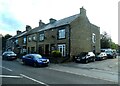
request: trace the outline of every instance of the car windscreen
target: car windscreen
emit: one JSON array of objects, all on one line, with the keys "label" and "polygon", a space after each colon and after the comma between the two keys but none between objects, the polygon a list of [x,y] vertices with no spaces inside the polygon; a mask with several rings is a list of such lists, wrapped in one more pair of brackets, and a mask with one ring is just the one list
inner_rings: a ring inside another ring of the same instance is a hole
[{"label": "car windscreen", "polygon": [[38,54],[32,55],[36,58],[42,58],[42,56]]},{"label": "car windscreen", "polygon": [[14,54],[14,52],[6,52],[6,54]]},{"label": "car windscreen", "polygon": [[81,57],[83,57],[87,55],[89,53],[85,52],[82,52],[78,55]]},{"label": "car windscreen", "polygon": [[112,51],[106,51],[106,53],[112,53]]}]

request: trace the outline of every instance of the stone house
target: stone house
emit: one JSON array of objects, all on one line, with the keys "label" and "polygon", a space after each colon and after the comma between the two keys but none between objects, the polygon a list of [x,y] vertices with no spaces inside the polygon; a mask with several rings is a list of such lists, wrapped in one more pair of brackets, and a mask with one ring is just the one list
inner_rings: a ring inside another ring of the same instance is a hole
[{"label": "stone house", "polygon": [[[50,55],[52,50],[57,49],[61,52],[63,57],[73,57],[75,55],[79,54],[81,52],[87,52],[91,51],[96,52],[100,52],[100,28],[97,26],[90,23],[89,19],[88,19],[86,14],[86,10],[82,7],[81,9],[80,7],[80,13],[63,19],[59,20],[58,21],[52,18],[51,18],[49,23],[47,24],[42,24],[40,28],[40,21],[39,23],[39,27],[35,28],[36,29],[31,30],[31,35],[27,36],[28,41],[27,48],[28,51],[33,51],[40,54]],[[34,38],[34,35],[36,40],[32,41],[29,43],[30,40]],[[30,48],[31,46],[31,50]]]},{"label": "stone house", "polygon": [[[81,52],[87,52],[91,51],[97,53],[95,52],[100,52],[100,27],[97,26],[91,23],[90,22],[86,14],[86,10],[82,7],[81,9],[80,7],[80,13],[66,18],[64,18],[60,20],[56,20],[52,18],[51,18],[49,23],[47,24],[43,23],[40,19],[39,24],[39,26],[35,28],[31,29],[27,32],[21,36],[18,36],[19,39],[20,37],[22,41],[24,38],[23,36],[27,37],[26,38],[26,48],[27,53],[37,53],[47,55],[51,55],[52,50],[56,50],[56,49],[60,51],[61,52],[63,57],[69,57],[69,59],[72,59],[72,57],[80,53]],[[20,45],[22,45],[21,43]]]}]

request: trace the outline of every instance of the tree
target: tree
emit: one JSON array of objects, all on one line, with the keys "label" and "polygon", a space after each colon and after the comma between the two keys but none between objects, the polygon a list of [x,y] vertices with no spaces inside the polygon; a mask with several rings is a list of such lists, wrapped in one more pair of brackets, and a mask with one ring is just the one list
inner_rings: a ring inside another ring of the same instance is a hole
[{"label": "tree", "polygon": [[108,32],[103,32],[105,33],[101,34],[101,39],[100,40],[101,44],[101,48],[104,48],[102,49],[106,48],[110,48],[111,44],[109,43],[111,43],[111,39],[107,33]]},{"label": "tree", "polygon": [[13,37],[11,35],[7,34],[6,35],[2,37],[2,51],[5,51],[6,46],[6,42],[8,38]]},{"label": "tree", "polygon": [[116,49],[117,51],[118,47],[118,44],[115,44],[107,33],[108,32],[103,32],[103,34],[101,34],[101,39],[100,40],[101,44],[101,48],[104,49],[111,48],[112,49]]}]

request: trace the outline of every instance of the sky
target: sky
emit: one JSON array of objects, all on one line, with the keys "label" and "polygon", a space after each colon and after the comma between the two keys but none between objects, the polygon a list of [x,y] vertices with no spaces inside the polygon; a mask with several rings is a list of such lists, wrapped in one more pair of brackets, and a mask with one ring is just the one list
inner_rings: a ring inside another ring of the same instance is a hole
[{"label": "sky", "polygon": [[50,18],[54,18],[54,19],[58,20],[80,13],[80,8],[83,6],[86,10],[87,16],[90,22],[100,27],[100,33],[107,32],[111,37],[113,42],[117,43],[118,45],[118,4],[119,0],[0,0],[0,34],[6,35],[4,34],[9,34],[13,36],[15,35],[17,30],[25,31],[24,30],[26,25],[30,25],[33,28],[38,26],[39,24],[39,20],[41,20],[45,23],[48,23]]}]

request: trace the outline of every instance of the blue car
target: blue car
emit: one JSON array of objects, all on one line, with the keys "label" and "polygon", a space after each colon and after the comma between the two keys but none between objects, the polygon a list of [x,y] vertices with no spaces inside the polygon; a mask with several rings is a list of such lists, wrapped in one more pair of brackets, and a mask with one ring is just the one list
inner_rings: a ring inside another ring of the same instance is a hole
[{"label": "blue car", "polygon": [[36,54],[28,54],[24,56],[23,56],[21,60],[22,60],[22,64],[24,64],[31,65],[35,67],[40,66],[48,66],[49,62],[49,59],[46,58],[41,56],[42,55]]}]

